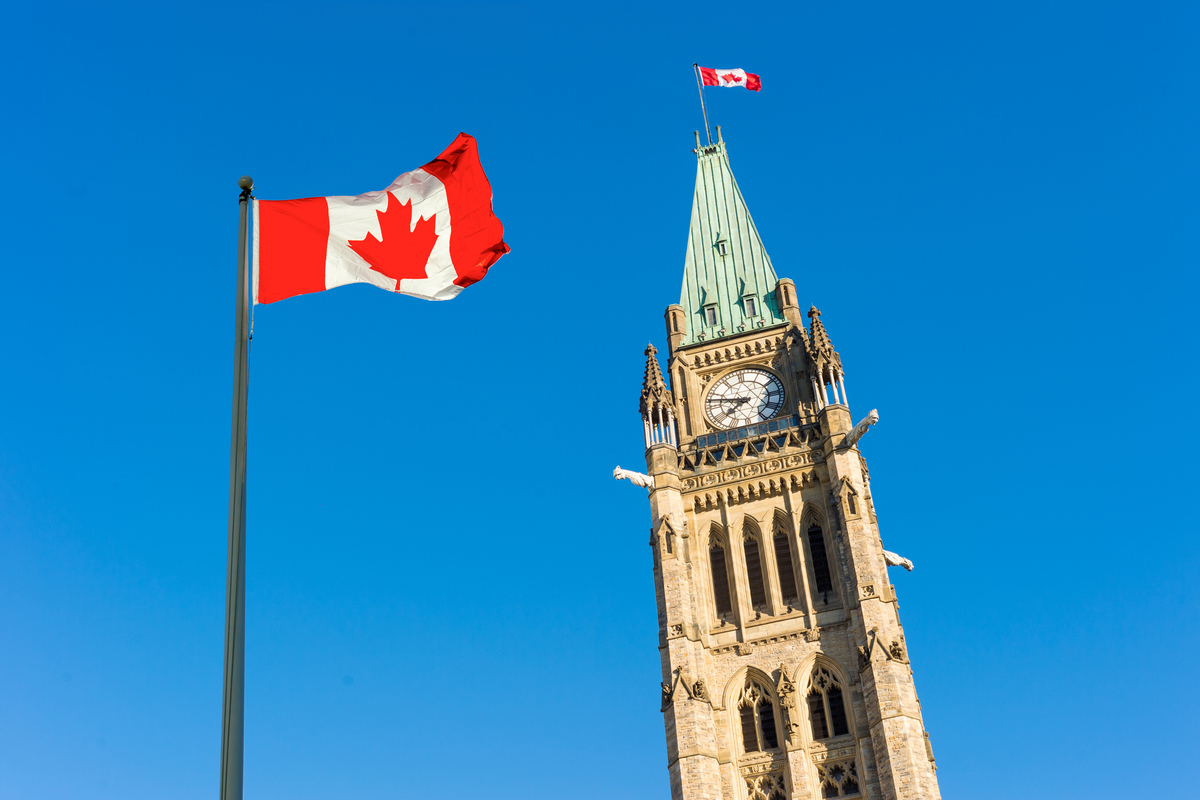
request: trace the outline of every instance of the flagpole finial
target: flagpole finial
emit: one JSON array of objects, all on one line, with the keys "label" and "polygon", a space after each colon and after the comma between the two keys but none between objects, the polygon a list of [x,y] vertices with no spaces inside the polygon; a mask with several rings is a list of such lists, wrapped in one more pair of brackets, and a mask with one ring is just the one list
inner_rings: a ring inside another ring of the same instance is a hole
[{"label": "flagpole finial", "polygon": [[239,178],[238,183],[239,188],[245,191],[253,189],[254,185],[253,177],[246,175]]}]

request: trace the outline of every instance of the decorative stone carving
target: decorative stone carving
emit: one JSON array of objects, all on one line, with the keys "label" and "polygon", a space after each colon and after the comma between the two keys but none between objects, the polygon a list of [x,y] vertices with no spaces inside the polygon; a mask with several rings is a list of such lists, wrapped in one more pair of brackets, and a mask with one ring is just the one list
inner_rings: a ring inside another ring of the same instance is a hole
[{"label": "decorative stone carving", "polygon": [[655,484],[653,477],[645,474],[634,471],[621,469],[619,465],[613,469],[613,477],[618,480],[626,479],[638,486],[649,489],[653,489]]},{"label": "decorative stone carving", "polygon": [[661,683],[662,699],[660,710],[660,713],[665,711],[673,702],[674,687],[665,683]]},{"label": "decorative stone carving", "polygon": [[669,636],[678,636],[683,634],[684,626],[681,624],[673,624],[669,626]]},{"label": "decorative stone carving", "polygon": [[799,716],[796,708],[795,687],[787,676],[786,666],[781,663],[779,670],[779,679],[776,687],[776,691],[783,714],[783,722],[787,739],[795,742],[799,729]]},{"label": "decorative stone carving", "polygon": [[901,566],[907,571],[911,571],[915,568],[912,561],[893,552],[884,550],[883,553],[887,566]]},{"label": "decorative stone carving", "polygon": [[864,671],[870,666],[870,651],[866,648],[858,645],[857,649],[859,668],[860,672]]},{"label": "decorative stone carving", "polygon": [[878,422],[880,418],[876,409],[872,409],[865,418],[860,421],[843,440],[841,445],[846,448],[853,447],[857,442],[867,431],[870,427]]},{"label": "decorative stone carving", "polygon": [[693,684],[691,694],[693,699],[704,701],[709,701],[710,699],[703,679],[699,679]]},{"label": "decorative stone carving", "polygon": [[806,630],[802,633],[806,642],[818,642],[820,639],[821,632],[820,628],[814,628]]},{"label": "decorative stone carving", "polygon": [[901,642],[894,639],[888,649],[889,654],[893,660],[899,661],[903,663],[905,661],[903,648]]},{"label": "decorative stone carving", "polygon": [[752,654],[754,652],[754,648],[748,643],[739,643],[735,645],[736,654],[744,656]]}]

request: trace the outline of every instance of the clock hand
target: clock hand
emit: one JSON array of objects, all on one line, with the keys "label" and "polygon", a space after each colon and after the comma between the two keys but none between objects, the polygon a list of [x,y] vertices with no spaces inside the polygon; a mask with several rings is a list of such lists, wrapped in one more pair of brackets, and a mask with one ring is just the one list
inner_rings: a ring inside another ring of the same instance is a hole
[{"label": "clock hand", "polygon": [[740,403],[749,401],[751,399],[748,397],[742,397],[738,398],[717,398],[717,401],[722,403],[725,402],[733,402]]}]

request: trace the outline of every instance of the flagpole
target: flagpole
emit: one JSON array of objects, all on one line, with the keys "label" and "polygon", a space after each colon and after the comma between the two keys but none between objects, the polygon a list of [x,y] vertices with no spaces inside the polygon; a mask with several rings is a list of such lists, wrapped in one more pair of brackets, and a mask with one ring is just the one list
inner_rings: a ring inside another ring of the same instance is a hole
[{"label": "flagpole", "polygon": [[706,131],[706,136],[710,147],[712,142],[706,108],[703,95],[701,78],[698,63],[694,63],[693,65],[702,107],[702,111],[704,119]]},{"label": "flagpole", "polygon": [[244,708],[246,462],[250,291],[250,271],[247,264],[247,239],[249,210],[253,181],[248,175],[238,180],[240,221],[239,230],[232,421],[225,638],[220,800],[243,800]]}]

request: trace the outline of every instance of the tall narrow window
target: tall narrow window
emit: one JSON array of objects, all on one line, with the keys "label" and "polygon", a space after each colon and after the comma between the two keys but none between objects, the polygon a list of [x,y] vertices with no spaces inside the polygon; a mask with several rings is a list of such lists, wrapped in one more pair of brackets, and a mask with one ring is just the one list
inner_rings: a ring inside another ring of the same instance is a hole
[{"label": "tall narrow window", "polygon": [[748,677],[737,702],[744,752],[748,753],[778,749],[778,732],[775,721],[774,702],[769,690]]},{"label": "tall narrow window", "polygon": [[816,740],[828,738],[828,729],[824,707],[823,695],[818,692],[813,692],[808,696],[808,700],[813,739]]},{"label": "tall narrow window", "polygon": [[839,686],[833,685],[826,693],[830,714],[830,723],[833,737],[848,733],[848,726],[845,711],[842,691]]},{"label": "tall narrow window", "polygon": [[713,541],[710,546],[710,560],[713,584],[713,595],[717,613],[721,616],[731,613],[732,609],[728,578],[725,550],[719,541]]},{"label": "tall narrow window", "polygon": [[706,325],[709,326],[714,326],[718,324],[717,308],[714,304],[706,307],[704,310]]},{"label": "tall narrow window", "polygon": [[745,558],[751,603],[755,607],[765,606],[766,600],[761,559],[758,542],[755,537],[747,535],[744,539]]},{"label": "tall narrow window", "polygon": [[822,529],[814,523],[807,531],[812,558],[813,574],[816,592],[823,593],[831,591],[833,586]]},{"label": "tall narrow window", "polygon": [[749,704],[743,705],[739,710],[742,732],[744,751],[748,753],[759,751],[757,729],[757,724],[755,719],[754,706]]},{"label": "tall narrow window", "polygon": [[743,300],[746,317],[753,317],[757,315],[755,298],[747,296]]},{"label": "tall narrow window", "polygon": [[809,683],[808,692],[808,702],[814,741],[822,739],[844,735],[850,732],[844,704],[842,689],[839,682],[828,669],[818,665],[814,667]]},{"label": "tall narrow window", "polygon": [[851,492],[847,494],[847,499],[848,509],[851,514],[857,514],[855,499],[854,494]]},{"label": "tall narrow window", "polygon": [[798,598],[793,564],[791,555],[789,538],[785,529],[777,527],[774,537],[774,547],[779,579],[781,595],[784,602],[792,602]]},{"label": "tall narrow window", "polygon": [[758,708],[762,734],[764,749],[776,749],[778,746],[778,739],[774,716],[774,708],[771,702],[768,698],[764,697],[760,700]]}]

